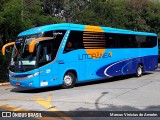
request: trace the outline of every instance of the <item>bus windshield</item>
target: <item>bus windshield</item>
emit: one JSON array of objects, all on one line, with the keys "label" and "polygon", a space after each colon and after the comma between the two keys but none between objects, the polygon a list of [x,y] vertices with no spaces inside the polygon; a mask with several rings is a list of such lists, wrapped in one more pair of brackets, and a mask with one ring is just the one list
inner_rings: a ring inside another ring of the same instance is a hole
[{"label": "bus windshield", "polygon": [[27,37],[21,37],[17,39],[15,43],[15,45],[13,49],[11,59],[10,70],[14,72],[17,72],[28,71],[36,68],[36,47],[33,53],[29,53],[28,47],[30,42],[34,39],[36,38],[34,37],[29,37],[31,38]]},{"label": "bus windshield", "polygon": [[[35,69],[44,65],[54,60],[58,51],[60,44],[65,34],[66,30],[57,30],[53,31],[48,31],[46,32],[42,35],[31,35],[22,37],[18,37],[15,43],[12,53],[10,68],[9,69],[13,72],[23,72]],[[29,51],[29,47],[30,43],[36,39],[37,37],[38,39],[35,45],[31,47],[34,47],[33,52],[31,52]],[[47,38],[43,39],[45,37]],[[39,37],[43,37],[41,38]]]},{"label": "bus windshield", "polygon": [[24,36],[18,37],[15,43],[15,47],[14,45],[11,58],[11,62],[10,67],[9,69],[13,72],[17,72],[28,71],[36,68],[36,48],[35,51],[33,53],[29,53],[28,48],[29,43],[34,39],[35,39],[42,36],[42,34],[40,33],[36,34],[35,34]]}]

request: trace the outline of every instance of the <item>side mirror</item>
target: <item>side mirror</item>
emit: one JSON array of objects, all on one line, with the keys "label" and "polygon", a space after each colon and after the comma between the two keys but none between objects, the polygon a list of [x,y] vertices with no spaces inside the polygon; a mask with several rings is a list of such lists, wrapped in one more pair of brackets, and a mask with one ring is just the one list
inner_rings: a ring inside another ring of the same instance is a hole
[{"label": "side mirror", "polygon": [[6,44],[2,47],[2,55],[5,55],[6,48],[15,44],[15,42],[11,42]]}]

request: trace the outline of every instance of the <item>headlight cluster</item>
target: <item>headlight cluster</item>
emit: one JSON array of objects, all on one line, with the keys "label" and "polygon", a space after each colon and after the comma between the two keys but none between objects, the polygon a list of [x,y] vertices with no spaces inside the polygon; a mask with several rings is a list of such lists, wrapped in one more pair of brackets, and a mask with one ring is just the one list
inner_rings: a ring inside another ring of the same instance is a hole
[{"label": "headlight cluster", "polygon": [[42,71],[38,71],[40,72],[37,72],[33,74],[27,76],[28,79],[36,76],[42,73]]},{"label": "headlight cluster", "polygon": [[19,75],[15,76],[13,76],[9,75],[10,78],[14,80],[25,80],[36,76],[42,73],[42,71],[38,71],[40,72],[37,72],[33,74],[29,74],[28,76],[20,77]]}]

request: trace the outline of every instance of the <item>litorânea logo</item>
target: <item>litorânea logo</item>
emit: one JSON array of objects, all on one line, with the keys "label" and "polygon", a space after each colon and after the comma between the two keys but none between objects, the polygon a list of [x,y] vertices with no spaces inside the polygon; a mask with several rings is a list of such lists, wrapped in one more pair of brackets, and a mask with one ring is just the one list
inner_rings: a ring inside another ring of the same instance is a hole
[{"label": "litor\u00e2nea logo", "polygon": [[101,59],[111,58],[112,56],[112,52],[107,53],[109,52],[102,53],[104,54],[97,52],[96,53],[84,54],[78,55],[78,60],[82,60],[91,59],[96,59],[103,58]]}]

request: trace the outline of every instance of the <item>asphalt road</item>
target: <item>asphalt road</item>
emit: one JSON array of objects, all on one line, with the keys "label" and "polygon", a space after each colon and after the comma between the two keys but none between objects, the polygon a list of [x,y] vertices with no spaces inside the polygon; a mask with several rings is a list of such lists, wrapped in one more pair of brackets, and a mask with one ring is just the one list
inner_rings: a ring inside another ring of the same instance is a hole
[{"label": "asphalt road", "polygon": [[[7,86],[0,86],[0,111],[16,111],[20,112],[22,111],[26,111],[30,113],[34,113],[36,111],[51,111],[42,114],[46,115],[51,116],[50,119],[65,119],[69,120],[74,119],[91,119],[91,117],[96,120],[99,119],[115,119],[113,120],[128,119],[130,120],[135,119],[139,120],[143,119],[147,120],[154,119],[158,120],[160,117],[118,117],[110,117],[104,116],[116,111],[124,111],[128,112],[137,111],[151,111],[153,112],[160,111],[160,69],[152,72],[145,73],[142,77],[137,78],[132,75],[113,78],[100,81],[85,83],[76,85],[73,89],[62,89],[59,87],[52,87],[40,89],[27,90],[13,87],[9,85]],[[102,116],[96,117],[97,113],[99,116],[99,112],[90,112],[92,111],[101,111]],[[36,118],[32,117],[32,119],[44,119],[39,117]],[[10,119],[17,119],[17,118],[7,118]],[[84,111],[82,112],[76,112],[74,111]],[[69,110],[71,112],[65,112]],[[87,110],[89,112],[83,112]],[[105,111],[110,111],[109,113]],[[18,118],[18,119],[22,119],[22,118]],[[87,116],[90,115],[90,117]]]}]

